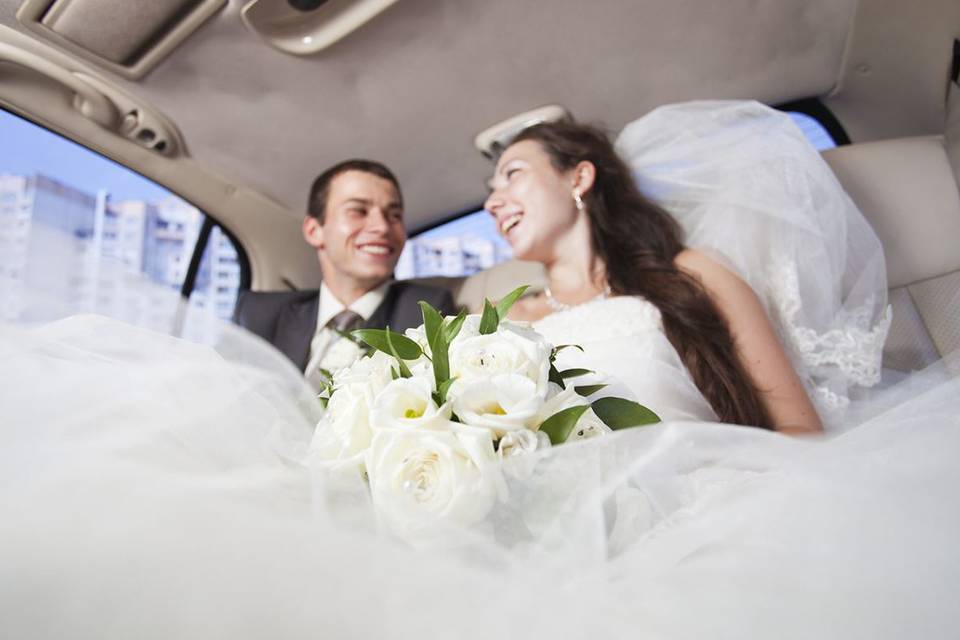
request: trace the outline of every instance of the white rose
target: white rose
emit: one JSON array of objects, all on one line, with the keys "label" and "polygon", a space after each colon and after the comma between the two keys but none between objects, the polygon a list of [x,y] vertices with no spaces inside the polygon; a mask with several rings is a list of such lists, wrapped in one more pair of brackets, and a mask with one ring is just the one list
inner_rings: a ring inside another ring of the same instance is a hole
[{"label": "white rose", "polygon": [[329,401],[326,412],[318,424],[311,443],[311,450],[323,460],[342,460],[351,458],[361,453],[369,447],[372,435],[369,418],[370,411],[374,398],[371,385],[355,383],[341,386],[335,390]]},{"label": "white rose", "polygon": [[474,382],[465,387],[458,396],[453,399],[453,411],[463,423],[475,427],[481,427],[492,430],[498,436],[508,432],[538,426],[536,420],[543,402],[536,392],[536,385],[526,377],[516,374],[502,374]]},{"label": "white rose", "polygon": [[375,399],[370,421],[373,428],[424,429],[438,429],[449,428],[450,408],[448,404],[438,407],[432,397],[433,388],[431,380],[425,377],[414,377],[410,378],[399,378],[390,382]]},{"label": "white rose", "polygon": [[548,448],[551,446],[550,440],[546,433],[533,431],[526,429],[507,433],[499,442],[497,453],[502,458],[514,457],[531,453],[540,450]]},{"label": "white rose", "polygon": [[311,445],[312,452],[321,460],[350,460],[369,447],[372,435],[370,424],[370,413],[377,396],[392,380],[391,367],[397,363],[394,358],[381,352],[376,352],[370,356],[363,357],[352,365],[334,374],[334,391],[331,396],[324,416],[318,424]]},{"label": "white rose", "polygon": [[535,386],[535,394],[542,398],[546,397],[550,362],[551,345],[533,330],[511,323],[503,323],[495,333],[465,337],[458,336],[451,345],[449,352],[450,376],[457,379],[449,392],[455,396],[471,383],[501,374],[518,374],[531,380]]},{"label": "white rose", "polygon": [[501,472],[489,433],[479,430],[457,431],[393,430],[376,430],[367,459],[371,496],[380,521],[400,536],[412,542],[419,540],[439,525],[469,526],[482,520],[489,512],[504,486]]},{"label": "white rose", "polygon": [[566,442],[573,442],[603,435],[613,431],[594,413],[592,409],[588,409],[581,416],[568,437]]}]

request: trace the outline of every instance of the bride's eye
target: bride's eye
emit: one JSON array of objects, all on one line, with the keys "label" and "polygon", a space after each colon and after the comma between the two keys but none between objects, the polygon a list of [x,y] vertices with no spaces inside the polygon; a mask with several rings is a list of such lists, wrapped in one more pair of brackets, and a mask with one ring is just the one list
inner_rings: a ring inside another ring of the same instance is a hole
[{"label": "bride's eye", "polygon": [[504,174],[508,181],[509,180],[510,180],[512,175],[517,174],[515,173],[519,172],[519,168],[513,167],[514,168],[507,169]]}]

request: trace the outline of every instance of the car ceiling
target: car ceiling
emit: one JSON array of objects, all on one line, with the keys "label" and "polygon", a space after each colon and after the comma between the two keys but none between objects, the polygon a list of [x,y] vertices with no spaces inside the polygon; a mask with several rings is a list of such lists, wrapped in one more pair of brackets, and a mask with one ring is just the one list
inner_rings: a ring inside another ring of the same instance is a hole
[{"label": "car ceiling", "polygon": [[[246,29],[239,18],[243,2],[233,0],[140,81],[126,81],[103,70],[102,75],[164,112],[179,127],[194,160],[229,181],[265,195],[300,215],[310,182],[324,167],[351,156],[383,160],[396,171],[405,190],[410,226],[421,227],[481,203],[490,166],[471,145],[478,130],[523,111],[552,102],[563,105],[580,119],[605,124],[612,132],[661,103],[700,98],[755,98],[774,104],[811,96],[828,96],[855,140],[938,132],[949,57],[941,50],[960,27],[960,2],[931,0],[906,7],[891,0],[593,0],[447,0],[401,0],[334,46],[306,58],[283,54]],[[0,23],[21,30],[14,16],[20,0],[0,0]],[[901,88],[889,94],[889,107],[865,109],[887,85]],[[901,69],[905,57],[926,67]]]}]

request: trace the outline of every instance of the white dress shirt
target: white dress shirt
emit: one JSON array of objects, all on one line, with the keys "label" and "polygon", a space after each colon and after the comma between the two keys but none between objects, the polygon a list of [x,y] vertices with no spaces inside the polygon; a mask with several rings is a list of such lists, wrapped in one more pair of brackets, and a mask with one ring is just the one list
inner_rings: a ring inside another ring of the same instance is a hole
[{"label": "white dress shirt", "polygon": [[327,327],[328,322],[346,308],[358,314],[365,321],[369,319],[385,298],[390,282],[388,281],[369,291],[346,307],[329,289],[323,282],[320,287],[317,326],[316,332],[311,342],[309,360],[305,371],[308,379],[313,381],[320,368],[332,371],[351,364],[360,352],[359,348],[349,340],[345,339],[335,331]]}]

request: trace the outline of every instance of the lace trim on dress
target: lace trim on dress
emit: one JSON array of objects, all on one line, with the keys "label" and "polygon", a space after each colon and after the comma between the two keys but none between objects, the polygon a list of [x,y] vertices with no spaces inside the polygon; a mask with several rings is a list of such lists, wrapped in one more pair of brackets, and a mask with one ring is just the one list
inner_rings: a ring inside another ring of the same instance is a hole
[{"label": "lace trim on dress", "polygon": [[878,322],[871,324],[872,311],[876,301],[870,296],[862,305],[850,310],[842,310],[837,315],[833,328],[821,333],[802,325],[798,319],[803,309],[796,264],[788,260],[775,260],[771,266],[766,298],[770,303],[774,322],[780,327],[782,339],[798,372],[819,403],[831,409],[842,409],[850,403],[845,389],[835,389],[839,374],[842,382],[863,387],[873,386],[880,381],[882,351],[892,320],[890,306],[886,307]]}]

